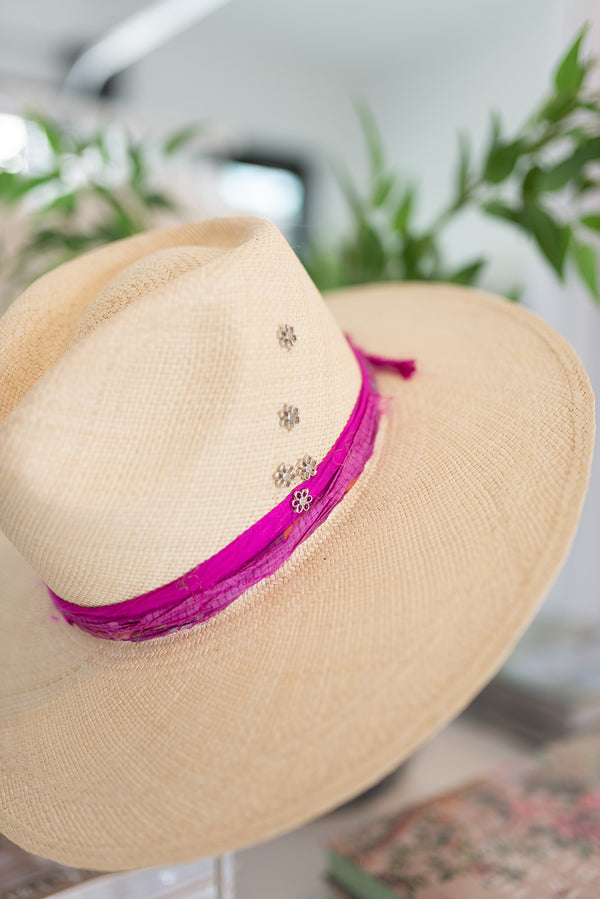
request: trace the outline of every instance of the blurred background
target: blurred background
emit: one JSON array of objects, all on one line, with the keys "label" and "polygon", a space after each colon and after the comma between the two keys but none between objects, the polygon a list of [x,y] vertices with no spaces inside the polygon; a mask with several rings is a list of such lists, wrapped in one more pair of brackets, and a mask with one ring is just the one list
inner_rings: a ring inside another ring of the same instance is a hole
[{"label": "blurred background", "polygon": [[[600,387],[600,318],[597,263],[600,228],[600,124],[597,69],[590,64],[600,53],[600,6],[592,0],[368,0],[305,0],[300,5],[273,0],[55,0],[2,0],[0,20],[0,302],[5,309],[24,286],[45,269],[97,244],[163,223],[240,211],[267,216],[281,226],[320,287],[387,278],[426,278],[476,284],[529,305],[566,335],[580,353],[596,388]],[[600,478],[596,464],[581,526],[569,560],[536,622],[498,680],[477,703],[477,710],[541,737],[600,722],[600,578],[597,543],[600,516]]]}]

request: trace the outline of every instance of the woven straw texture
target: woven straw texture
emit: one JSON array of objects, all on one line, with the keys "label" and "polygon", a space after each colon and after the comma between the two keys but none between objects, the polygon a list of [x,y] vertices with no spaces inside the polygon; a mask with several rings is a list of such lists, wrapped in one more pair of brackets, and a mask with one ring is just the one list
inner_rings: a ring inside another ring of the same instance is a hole
[{"label": "woven straw texture", "polygon": [[[143,236],[102,249],[57,270],[31,287],[0,324],[0,352],[9,362],[0,398],[0,524],[17,548],[3,538],[0,544],[0,695],[1,831],[28,849],[72,865],[119,870],[182,861],[258,842],[302,823],[373,784],[460,710],[501,664],[553,581],[572,540],[586,488],[593,446],[593,395],[582,365],[566,341],[528,311],[474,290],[438,285],[383,285],[343,291],[329,298],[329,312],[276,229],[255,220],[228,220]],[[333,513],[280,570],[204,625],[140,645],[104,642],[66,625],[54,611],[39,575],[67,599],[84,603],[116,601],[193,567],[280,499],[269,478],[279,463],[308,452],[321,457],[345,424],[358,392],[358,375],[341,331],[368,352],[418,360],[418,374],[410,381],[381,372],[377,387],[390,398],[372,456],[361,478]],[[285,401],[299,406],[302,424],[290,434],[278,426],[276,412]],[[298,346],[285,352],[275,338],[280,322],[295,326]],[[154,378],[145,353],[153,358],[162,376]]]},{"label": "woven straw texture", "polygon": [[[293,465],[306,454],[321,460],[338,438],[356,401],[361,377],[353,353],[308,276],[278,230],[270,224],[241,220],[232,224],[170,230],[166,239],[176,245],[135,262],[107,282],[106,269],[116,252],[120,265],[138,257],[146,237],[108,248],[72,264],[71,291],[60,286],[67,273],[61,269],[50,274],[12,307],[0,331],[0,358],[11,357],[20,365],[7,365],[8,390],[0,392],[6,421],[0,431],[0,505],[3,531],[62,599],[82,605],[104,605],[144,593],[180,576],[225,546],[284,498],[272,475],[283,461]],[[299,338],[292,351],[283,350],[277,339],[278,325],[292,323]],[[278,413],[286,403],[299,409],[300,424],[290,432],[281,427]],[[39,371],[26,364],[42,339],[47,370],[32,384]],[[224,246],[198,249],[185,243],[205,241],[204,232]],[[53,315],[51,328],[33,318],[41,312]],[[78,279],[82,263],[85,268],[85,285]]]}]

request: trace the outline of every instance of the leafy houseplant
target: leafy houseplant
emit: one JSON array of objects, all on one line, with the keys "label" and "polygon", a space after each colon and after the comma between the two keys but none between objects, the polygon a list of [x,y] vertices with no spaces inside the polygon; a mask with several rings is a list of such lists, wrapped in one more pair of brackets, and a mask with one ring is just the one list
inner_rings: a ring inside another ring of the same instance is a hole
[{"label": "leafy houseplant", "polygon": [[0,257],[4,294],[13,296],[28,283],[45,271],[92,247],[140,232],[154,225],[158,214],[178,209],[172,198],[156,186],[156,173],[167,159],[179,153],[197,135],[198,127],[191,126],[161,139],[135,140],[122,129],[112,124],[87,135],[79,128],[65,126],[38,113],[30,112],[25,117],[35,163],[26,158],[14,160],[12,166],[0,171],[0,213],[4,219],[2,232],[6,238],[15,228],[20,232],[14,249],[10,250],[5,238]]},{"label": "leafy houseplant", "polygon": [[[365,103],[358,107],[370,159],[370,180],[362,194],[340,168],[337,175],[352,212],[352,231],[335,246],[311,249],[303,260],[320,289],[384,280],[436,280],[475,284],[487,260],[476,257],[455,270],[444,260],[441,245],[446,227],[468,207],[510,224],[531,237],[561,279],[569,262],[573,264],[593,297],[600,302],[597,253],[589,241],[590,232],[600,232],[600,215],[583,212],[600,183],[597,164],[600,159],[600,97],[590,89],[589,74],[594,61],[581,59],[584,28],[557,67],[549,95],[515,136],[504,135],[498,117],[493,115],[488,145],[479,164],[474,160],[466,138],[461,139],[453,200],[426,229],[415,225],[417,189],[388,167],[375,121]],[[172,197],[156,187],[155,178],[163,163],[184,148],[199,130],[194,125],[162,139],[135,140],[115,126],[107,126],[86,136],[80,129],[66,127],[38,114],[28,114],[28,128],[45,149],[34,165],[0,167],[0,211],[4,246],[0,246],[0,290],[8,298],[46,270],[90,248],[150,228],[165,211],[177,211]],[[558,208],[567,196],[571,211],[567,218]],[[19,235],[14,249],[8,245],[15,231]]]},{"label": "leafy houseplant", "polygon": [[[592,164],[600,162],[600,96],[590,89],[588,76],[595,61],[582,59],[581,46],[586,31],[584,27],[555,70],[551,92],[514,136],[503,135],[499,116],[492,115],[490,139],[479,164],[474,161],[467,140],[461,137],[454,195],[450,203],[427,228],[419,229],[415,224],[416,189],[387,166],[377,127],[369,108],[363,103],[357,105],[370,159],[370,178],[365,192],[361,193],[341,168],[336,174],[351,211],[352,221],[350,234],[335,246],[309,250],[305,263],[321,290],[372,281],[399,280],[436,280],[467,284],[475,283],[487,260],[475,257],[458,269],[450,268],[443,258],[440,241],[448,224],[469,207],[520,229],[534,241],[559,278],[563,279],[567,262],[572,262],[593,298],[600,303],[596,248],[589,244],[586,232],[600,232],[600,214],[584,214],[586,203],[600,188],[600,173]],[[567,217],[557,211],[566,198],[571,211]]]}]

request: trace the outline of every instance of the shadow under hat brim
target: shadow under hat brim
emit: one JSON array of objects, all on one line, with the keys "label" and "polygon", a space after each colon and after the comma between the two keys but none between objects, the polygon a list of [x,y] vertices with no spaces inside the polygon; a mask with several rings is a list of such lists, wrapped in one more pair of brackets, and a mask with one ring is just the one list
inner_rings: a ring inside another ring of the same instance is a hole
[{"label": "shadow under hat brim", "polygon": [[3,537],[0,546],[0,730],[2,773],[0,831],[27,849],[71,865],[110,871],[190,860],[253,844],[304,823],[376,782],[462,709],[499,667],[548,590],[570,546],[585,493],[593,448],[593,396],[586,374],[570,345],[540,319],[512,304],[466,288],[407,283],[338,291],[328,301],[342,328],[368,353],[417,359],[418,372],[409,382],[381,370],[376,382],[387,403],[373,457],[345,500],[279,571],[206,624],[144,644],[101,641],[67,625],[54,610],[39,577]]}]

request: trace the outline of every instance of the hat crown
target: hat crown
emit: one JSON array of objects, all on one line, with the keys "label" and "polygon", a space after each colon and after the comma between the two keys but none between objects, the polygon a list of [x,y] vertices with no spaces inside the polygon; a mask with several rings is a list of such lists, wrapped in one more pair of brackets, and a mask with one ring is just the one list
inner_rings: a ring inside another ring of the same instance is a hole
[{"label": "hat crown", "polygon": [[[0,356],[7,360],[0,395],[0,526],[52,589],[65,600],[83,605],[104,605],[128,599],[173,580],[217,552],[278,504],[291,487],[277,487],[273,475],[281,464],[293,465],[307,455],[319,462],[333,445],[350,415],[360,387],[360,373],[351,350],[323,300],[281,233],[270,223],[256,219],[219,219],[126,240],[55,270],[31,286],[0,322]],[[279,331],[283,325],[294,329],[292,346]],[[34,353],[40,370],[22,367]],[[107,250],[114,265],[107,276]],[[279,416],[286,406],[298,414]]]}]

